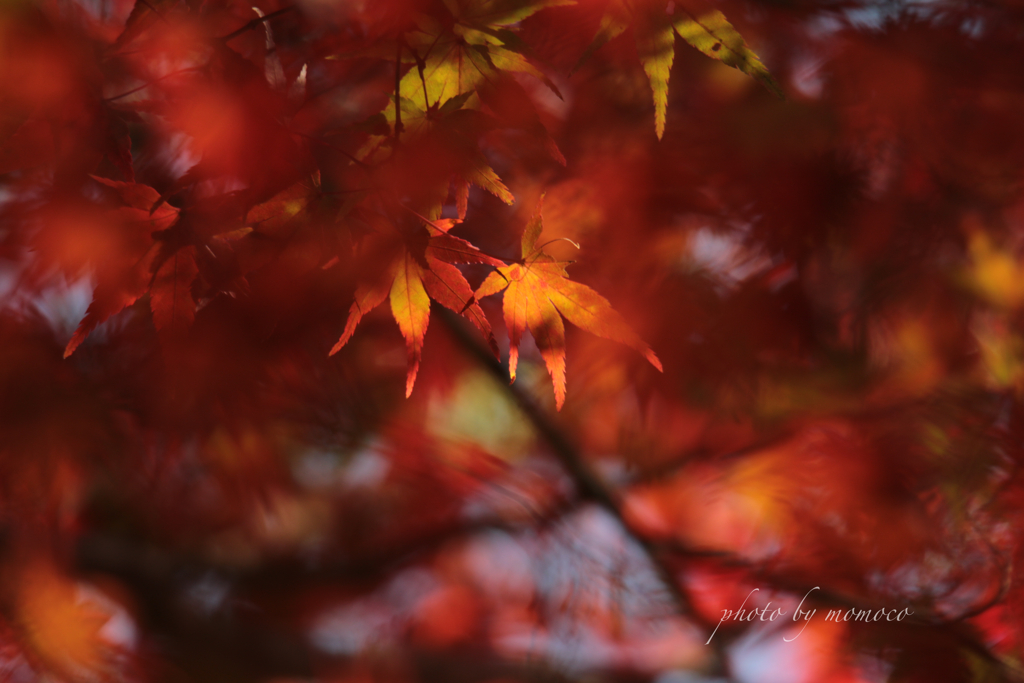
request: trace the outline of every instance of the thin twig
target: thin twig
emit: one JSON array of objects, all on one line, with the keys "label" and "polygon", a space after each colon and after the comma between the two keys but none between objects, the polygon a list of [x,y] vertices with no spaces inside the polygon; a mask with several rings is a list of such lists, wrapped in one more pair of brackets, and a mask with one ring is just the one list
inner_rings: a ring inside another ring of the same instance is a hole
[{"label": "thin twig", "polygon": [[223,42],[227,42],[250,30],[294,9],[294,6],[286,6],[267,15],[253,19],[238,29],[219,39]]},{"label": "thin twig", "polygon": [[110,102],[126,97],[149,87],[165,79],[192,71],[199,71],[203,67],[189,67],[166,74],[144,84],[118,95],[106,98],[105,101]]}]

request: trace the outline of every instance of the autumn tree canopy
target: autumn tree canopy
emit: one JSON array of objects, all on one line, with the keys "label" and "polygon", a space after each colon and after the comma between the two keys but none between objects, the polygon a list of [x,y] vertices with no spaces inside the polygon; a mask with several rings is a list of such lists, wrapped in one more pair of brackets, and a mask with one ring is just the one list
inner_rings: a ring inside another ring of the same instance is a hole
[{"label": "autumn tree canopy", "polygon": [[14,683],[401,682],[996,681],[1024,679],[1024,126],[1024,4],[1009,0],[258,0],[2,0],[0,33],[0,672]]}]

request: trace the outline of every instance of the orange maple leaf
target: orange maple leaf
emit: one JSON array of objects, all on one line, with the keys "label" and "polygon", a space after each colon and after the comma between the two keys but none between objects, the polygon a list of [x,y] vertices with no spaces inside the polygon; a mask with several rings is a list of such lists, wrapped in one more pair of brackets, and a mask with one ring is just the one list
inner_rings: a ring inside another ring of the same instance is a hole
[{"label": "orange maple leaf", "polygon": [[475,293],[477,299],[504,291],[503,313],[510,340],[509,368],[511,380],[515,381],[521,337],[524,331],[529,329],[544,359],[553,383],[557,409],[561,409],[565,399],[565,338],[562,317],[583,329],[599,336],[623,343],[639,351],[653,366],[662,371],[662,364],[649,346],[633,332],[620,314],[615,311],[607,300],[591,288],[568,279],[564,263],[556,261],[536,246],[542,228],[541,207],[540,203],[527,226],[522,239],[522,254],[523,262],[501,267],[487,277]]},{"label": "orange maple leaf", "polygon": [[473,300],[473,290],[454,263],[483,263],[493,265],[503,265],[501,261],[485,255],[469,242],[447,234],[451,221],[425,222],[439,234],[429,238],[426,248],[420,254],[405,246],[379,280],[358,286],[342,336],[331,350],[330,355],[337,353],[350,339],[362,317],[389,298],[392,312],[406,341],[408,357],[406,396],[411,395],[419,367],[424,337],[429,323],[431,299],[468,318],[482,333],[497,357],[498,351],[490,325],[482,310]]}]

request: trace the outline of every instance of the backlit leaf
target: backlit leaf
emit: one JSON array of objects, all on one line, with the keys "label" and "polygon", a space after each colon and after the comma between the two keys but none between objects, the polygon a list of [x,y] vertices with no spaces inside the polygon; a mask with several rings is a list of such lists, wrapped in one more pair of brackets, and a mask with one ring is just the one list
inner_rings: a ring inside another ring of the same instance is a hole
[{"label": "backlit leaf", "polygon": [[[134,303],[149,290],[153,276],[150,270],[159,254],[153,234],[167,229],[178,220],[179,210],[164,204],[151,213],[150,208],[160,195],[154,188],[140,184],[114,181],[94,176],[94,180],[111,189],[125,206],[108,212],[108,229],[122,231],[125,236],[124,243],[131,249],[119,254],[115,263],[109,264],[100,272],[92,300],[84,317],[66,346],[63,357],[69,357],[97,326]],[[178,308],[176,315],[183,316],[191,315]]]},{"label": "backlit leaf", "polygon": [[592,54],[606,43],[621,34],[632,24],[637,51],[652,88],[655,108],[655,130],[658,138],[662,138],[665,128],[669,78],[674,58],[674,30],[688,43],[706,55],[752,76],[781,99],[783,93],[764,65],[722,13],[716,10],[696,16],[684,8],[678,9],[673,2],[669,6],[673,12],[680,11],[681,17],[674,19],[666,17],[660,3],[650,8],[622,0],[611,0],[603,16],[597,33],[572,71],[577,70]]},{"label": "backlit leaf", "polygon": [[655,111],[655,125],[657,138],[661,139],[665,129],[669,79],[674,56],[674,34],[672,25],[658,27],[649,22],[642,22],[636,28],[636,36],[637,50],[653,91]]},{"label": "backlit leaf", "polygon": [[390,277],[386,277],[368,285],[362,283],[355,292],[355,300],[351,306],[344,330],[339,340],[330,351],[330,355],[333,355],[346,345],[353,334],[358,324],[362,318],[379,305],[388,297],[394,276],[391,272]]},{"label": "backlit leaf", "polygon": [[[393,315],[406,341],[408,356],[406,395],[410,395],[418,372],[424,336],[429,323],[430,301],[434,300],[455,312],[464,316],[478,328],[496,357],[498,350],[489,322],[477,303],[473,302],[473,291],[463,275],[452,263],[468,263],[503,265],[501,261],[485,255],[467,241],[444,233],[429,238],[426,248],[419,257],[407,246],[395,257],[383,277],[370,284],[361,284],[357,289],[342,336],[330,351],[331,355],[335,354],[348,342],[362,317],[389,297]],[[440,230],[434,222],[428,222],[430,226]]]},{"label": "backlit leaf", "polygon": [[407,251],[396,261],[395,278],[390,291],[390,302],[393,315],[406,341],[408,356],[408,371],[406,385],[406,397],[411,394],[419,367],[424,336],[429,322],[430,301],[423,284],[421,267]]},{"label": "backlit leaf", "polygon": [[528,329],[534,338],[552,378],[557,408],[561,409],[565,398],[565,341],[562,316],[579,327],[594,334],[623,343],[637,350],[661,372],[662,366],[656,355],[628,326],[607,300],[589,287],[569,280],[563,263],[557,262],[536,246],[542,227],[540,205],[523,234],[522,245],[523,263],[499,268],[487,277],[475,293],[478,299],[504,291],[503,313],[510,340],[509,369],[511,380],[515,381],[522,334]]},{"label": "backlit leaf", "polygon": [[781,99],[783,95],[782,91],[759,58],[747,45],[742,37],[721,12],[716,10],[696,17],[684,10],[682,17],[674,21],[673,26],[682,39],[706,55],[748,74],[760,82],[770,91]]}]

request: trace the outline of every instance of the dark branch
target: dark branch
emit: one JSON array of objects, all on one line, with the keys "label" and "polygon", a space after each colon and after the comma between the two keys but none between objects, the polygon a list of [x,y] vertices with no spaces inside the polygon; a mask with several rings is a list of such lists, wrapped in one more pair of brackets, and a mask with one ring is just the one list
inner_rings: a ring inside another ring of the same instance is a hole
[{"label": "dark branch", "polygon": [[[507,371],[494,359],[492,355],[467,332],[456,315],[446,310],[440,310],[439,314],[445,325],[465,351],[490,372],[508,391],[513,400],[548,444],[552,451],[574,482],[580,496],[600,506],[615,517],[629,536],[637,543],[649,559],[680,613],[685,615],[710,634],[713,627],[694,609],[689,597],[683,590],[662,549],[634,528],[625,517],[614,493],[588,466],[577,448],[566,435],[535,402],[514,384],[509,384]],[[728,666],[726,654],[719,641],[711,640],[716,656],[713,674],[728,675]]]}]

